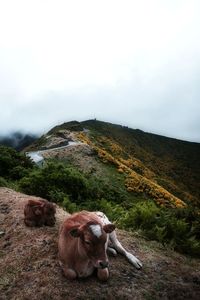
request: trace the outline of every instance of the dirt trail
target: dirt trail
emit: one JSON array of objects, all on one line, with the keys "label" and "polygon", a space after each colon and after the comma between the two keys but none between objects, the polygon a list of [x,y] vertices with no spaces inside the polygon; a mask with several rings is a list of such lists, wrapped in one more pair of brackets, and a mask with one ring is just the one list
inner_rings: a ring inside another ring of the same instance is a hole
[{"label": "dirt trail", "polygon": [[27,200],[32,197],[14,191],[6,188],[0,188],[0,299],[32,300],[59,299],[138,299],[200,299],[200,260],[191,259],[164,248],[160,245],[154,242],[147,241],[127,232],[118,230],[118,236],[121,242],[143,262],[144,268],[139,271],[135,269],[120,255],[115,258],[110,258],[110,280],[106,283],[102,283],[98,281],[95,275],[88,279],[72,281],[67,281],[62,274],[57,258],[57,245],[58,229],[60,224],[68,214],[58,207],[56,216],[57,220],[55,227],[27,228],[23,222],[23,207]]}]

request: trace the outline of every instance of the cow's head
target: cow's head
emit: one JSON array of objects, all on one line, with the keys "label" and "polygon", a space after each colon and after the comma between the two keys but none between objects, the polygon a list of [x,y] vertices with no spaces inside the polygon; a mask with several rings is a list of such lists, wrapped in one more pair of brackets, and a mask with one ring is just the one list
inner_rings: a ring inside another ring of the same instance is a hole
[{"label": "cow's head", "polygon": [[109,224],[102,226],[101,224],[93,222],[89,222],[77,228],[71,229],[70,234],[75,238],[79,238],[80,240],[81,249],[91,261],[94,267],[97,268],[107,268],[108,266],[108,258],[106,252],[107,248],[108,238],[107,234],[112,232],[115,228],[115,225],[111,224]]},{"label": "cow's head", "polygon": [[46,202],[45,204],[44,202],[43,208],[45,221],[45,225],[52,226],[55,224],[56,220],[55,215],[56,211],[56,207],[54,203],[52,203]]},{"label": "cow's head", "polygon": [[43,214],[43,207],[39,204],[40,205],[36,205],[32,206],[32,210],[34,214],[37,218],[40,218]]},{"label": "cow's head", "polygon": [[24,221],[27,226],[41,226],[45,225],[52,226],[55,224],[56,218],[55,220],[56,205],[53,203],[51,203],[46,200],[40,200],[30,199],[27,203],[24,208]]}]

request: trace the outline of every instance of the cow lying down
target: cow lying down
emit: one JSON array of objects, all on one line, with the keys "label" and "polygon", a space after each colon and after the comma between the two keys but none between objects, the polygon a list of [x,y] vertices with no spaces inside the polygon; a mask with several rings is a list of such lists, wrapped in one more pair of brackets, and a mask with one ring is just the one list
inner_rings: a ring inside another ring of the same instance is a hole
[{"label": "cow lying down", "polygon": [[24,212],[24,221],[27,226],[44,226],[42,225],[52,226],[55,224],[56,218],[55,220],[55,215],[56,211],[55,204],[53,203],[48,202],[47,200],[42,199],[40,200],[28,200],[27,204],[25,205]]},{"label": "cow lying down", "polygon": [[82,211],[72,215],[65,220],[60,229],[58,245],[59,251],[59,260],[65,276],[69,279],[73,279],[83,277],[89,277],[97,268],[97,275],[100,280],[105,281],[109,278],[107,251],[116,256],[118,252],[125,256],[132,265],[139,269],[142,267],[142,263],[133,255],[125,250],[117,238],[115,230],[115,227],[102,212],[94,212]]}]

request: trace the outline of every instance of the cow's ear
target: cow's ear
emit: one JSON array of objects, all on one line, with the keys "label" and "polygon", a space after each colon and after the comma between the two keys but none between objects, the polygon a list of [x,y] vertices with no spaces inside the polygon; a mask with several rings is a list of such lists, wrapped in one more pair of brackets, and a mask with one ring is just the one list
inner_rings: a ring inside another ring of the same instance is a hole
[{"label": "cow's ear", "polygon": [[80,237],[80,230],[77,228],[75,228],[70,231],[71,236],[76,237]]},{"label": "cow's ear", "polygon": [[29,199],[27,204],[30,206],[34,206],[38,205],[38,201],[37,201],[30,199]]},{"label": "cow's ear", "polygon": [[103,226],[103,230],[107,233],[110,233],[115,230],[115,225],[111,223],[109,224],[107,224]]}]

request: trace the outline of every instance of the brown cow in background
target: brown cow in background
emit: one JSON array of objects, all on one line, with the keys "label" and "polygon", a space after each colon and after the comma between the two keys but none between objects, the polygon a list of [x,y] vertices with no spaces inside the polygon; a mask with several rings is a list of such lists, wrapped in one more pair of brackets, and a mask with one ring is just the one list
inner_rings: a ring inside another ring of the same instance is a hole
[{"label": "brown cow in background", "polygon": [[55,224],[56,218],[55,220],[55,215],[56,211],[55,204],[53,203],[48,202],[47,200],[42,199],[40,200],[28,200],[28,202],[25,206],[24,211],[24,221],[26,225],[30,227],[37,226],[44,226],[42,225],[52,226]]}]

